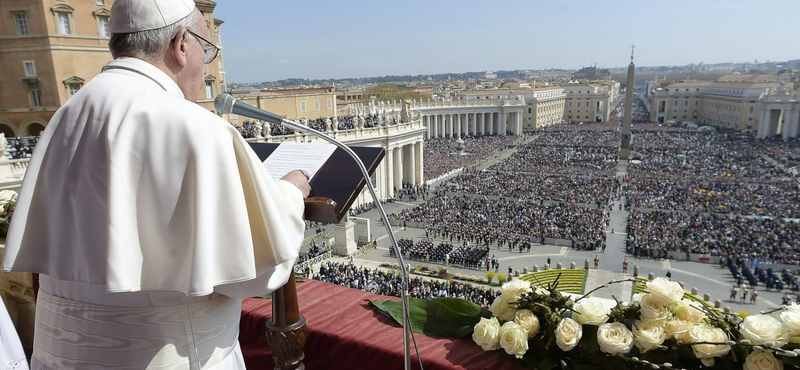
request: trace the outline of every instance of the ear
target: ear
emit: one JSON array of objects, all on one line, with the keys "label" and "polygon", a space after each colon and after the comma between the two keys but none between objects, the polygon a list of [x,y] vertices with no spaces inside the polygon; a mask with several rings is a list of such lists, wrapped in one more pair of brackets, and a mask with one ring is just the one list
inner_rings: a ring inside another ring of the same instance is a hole
[{"label": "ear", "polygon": [[186,28],[181,28],[175,36],[175,41],[169,44],[168,48],[168,52],[179,66],[185,66],[188,62],[188,34]]}]

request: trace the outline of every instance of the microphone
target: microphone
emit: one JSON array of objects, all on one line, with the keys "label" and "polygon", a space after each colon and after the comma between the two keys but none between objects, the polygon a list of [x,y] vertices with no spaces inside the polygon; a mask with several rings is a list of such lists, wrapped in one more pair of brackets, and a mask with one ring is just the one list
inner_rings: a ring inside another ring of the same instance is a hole
[{"label": "microphone", "polygon": [[413,340],[420,367],[422,370],[422,363],[411,326],[409,312],[409,275],[398,244],[384,209],[371,182],[369,173],[361,160],[354,151],[341,142],[321,132],[273,113],[265,111],[237,100],[230,93],[221,93],[215,98],[214,107],[221,114],[235,114],[280,125],[318,137],[340,148],[353,158],[358,165],[367,187],[380,214],[391,243],[391,247],[394,251],[400,266],[402,281],[402,300],[404,324],[404,347],[405,369],[411,370],[410,356],[410,346],[409,337]]}]

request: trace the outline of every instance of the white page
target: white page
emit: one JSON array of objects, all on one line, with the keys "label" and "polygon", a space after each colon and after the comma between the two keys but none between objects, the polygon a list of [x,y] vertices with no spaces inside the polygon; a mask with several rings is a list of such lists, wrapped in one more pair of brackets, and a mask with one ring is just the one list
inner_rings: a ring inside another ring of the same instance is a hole
[{"label": "white page", "polygon": [[263,163],[273,179],[278,180],[288,173],[294,170],[305,170],[310,174],[310,178],[313,179],[316,173],[335,151],[336,146],[332,144],[320,143],[308,143],[282,142]]}]

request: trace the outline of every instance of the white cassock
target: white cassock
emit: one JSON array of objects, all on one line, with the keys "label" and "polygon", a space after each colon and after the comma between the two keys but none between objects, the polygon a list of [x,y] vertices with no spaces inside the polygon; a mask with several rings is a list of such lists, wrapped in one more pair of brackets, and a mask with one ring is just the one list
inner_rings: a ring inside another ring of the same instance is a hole
[{"label": "white cassock", "polygon": [[39,271],[41,287],[37,305],[33,369],[198,369],[244,369],[237,338],[242,297],[263,295],[285,284],[298,254],[304,233],[302,192],[289,182],[272,180],[253,151],[231,124],[186,99],[179,88],[164,72],[139,59],[121,58],[114,61],[61,107],[47,126],[30,161],[8,235],[2,271]]}]

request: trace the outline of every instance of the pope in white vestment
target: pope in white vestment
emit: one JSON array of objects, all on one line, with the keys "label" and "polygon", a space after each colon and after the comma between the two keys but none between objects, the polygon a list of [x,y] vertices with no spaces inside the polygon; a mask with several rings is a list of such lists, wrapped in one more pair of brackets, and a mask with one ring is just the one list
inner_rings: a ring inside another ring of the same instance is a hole
[{"label": "pope in white vestment", "polygon": [[244,369],[237,338],[242,298],[266,294],[286,283],[303,239],[303,192],[290,182],[272,180],[255,154],[231,124],[186,99],[178,84],[159,68],[138,58],[121,57],[111,62],[57,111],[39,140],[24,179],[8,235],[2,270],[40,272],[32,369]]}]

